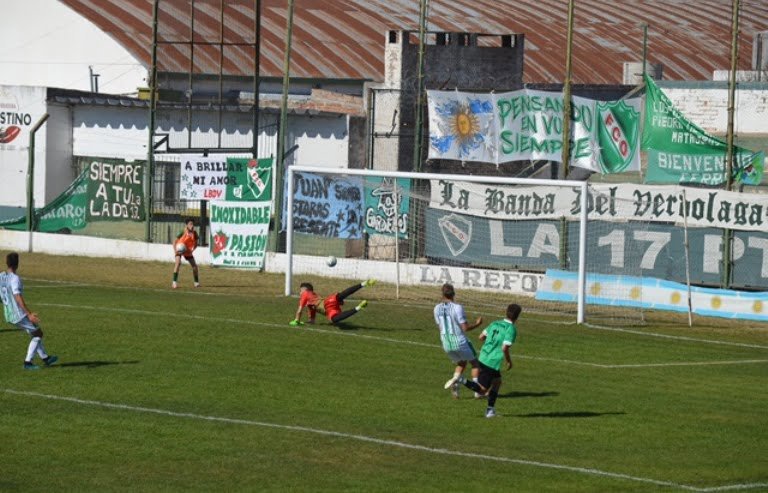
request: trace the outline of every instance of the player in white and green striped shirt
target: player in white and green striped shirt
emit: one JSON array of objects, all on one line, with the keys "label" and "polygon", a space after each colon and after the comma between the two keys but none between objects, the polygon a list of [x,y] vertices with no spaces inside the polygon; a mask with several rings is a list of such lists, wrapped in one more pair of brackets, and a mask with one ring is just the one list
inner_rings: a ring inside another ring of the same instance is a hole
[{"label": "player in white and green striped shirt", "polygon": [[39,326],[39,319],[37,315],[29,310],[23,298],[23,284],[16,272],[19,265],[19,254],[14,252],[6,256],[7,271],[0,273],[0,298],[4,306],[4,313],[6,321],[27,332],[31,338],[24,362],[24,368],[30,370],[40,369],[32,361],[36,352],[46,366],[51,366],[59,359],[55,356],[46,354],[42,340],[43,333]]},{"label": "player in white and green striped shirt", "polygon": [[[452,380],[457,381],[464,371],[468,361],[472,367],[472,378],[476,379],[479,373],[477,355],[471,343],[464,334],[482,324],[482,317],[478,317],[474,324],[468,325],[463,306],[454,302],[455,294],[454,286],[447,283],[442,286],[442,302],[436,305],[434,309],[434,319],[439,329],[443,349],[456,366]],[[455,385],[452,389],[453,398],[458,398],[459,385]]]}]

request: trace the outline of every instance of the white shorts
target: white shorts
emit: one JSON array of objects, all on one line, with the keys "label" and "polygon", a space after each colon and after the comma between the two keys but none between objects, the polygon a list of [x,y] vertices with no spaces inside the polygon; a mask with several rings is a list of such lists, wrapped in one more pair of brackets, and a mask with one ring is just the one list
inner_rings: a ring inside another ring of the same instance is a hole
[{"label": "white shorts", "polygon": [[39,329],[36,325],[31,322],[27,316],[26,316],[18,322],[14,324],[20,329],[26,331],[30,336],[32,332]]},{"label": "white shorts", "polygon": [[446,353],[451,360],[455,363],[462,361],[470,361],[475,360],[477,356],[473,346],[470,341],[466,341],[461,344],[458,350],[450,351],[446,351]]}]

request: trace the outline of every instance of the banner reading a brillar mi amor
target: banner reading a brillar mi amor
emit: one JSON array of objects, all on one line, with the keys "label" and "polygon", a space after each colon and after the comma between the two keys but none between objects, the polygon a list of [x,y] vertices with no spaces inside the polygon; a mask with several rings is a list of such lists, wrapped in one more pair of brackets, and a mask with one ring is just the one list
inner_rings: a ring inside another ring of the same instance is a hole
[{"label": "banner reading a brillar mi amor", "polygon": [[[429,158],[485,162],[498,164],[512,161],[537,160],[562,161],[563,125],[564,106],[562,93],[557,93],[524,89],[511,92],[495,94],[480,94],[452,91],[428,91],[430,138]],[[639,139],[641,99],[637,98],[618,101],[600,101],[572,96],[570,165],[602,173],[615,173],[640,170]]]},{"label": "banner reading a brillar mi amor", "polygon": [[271,201],[251,202],[213,201],[210,206],[210,242],[211,264],[217,266],[250,269],[263,269],[268,236],[268,230],[271,212]]}]

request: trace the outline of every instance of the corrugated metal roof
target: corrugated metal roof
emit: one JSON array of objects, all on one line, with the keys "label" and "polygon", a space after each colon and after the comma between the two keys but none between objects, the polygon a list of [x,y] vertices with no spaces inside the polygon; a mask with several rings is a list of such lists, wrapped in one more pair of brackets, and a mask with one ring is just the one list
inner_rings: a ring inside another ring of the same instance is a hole
[{"label": "corrugated metal roof", "polygon": [[[648,62],[663,64],[664,80],[709,80],[714,69],[727,69],[730,65],[730,33],[732,0],[648,0],[641,2],[610,0],[577,0],[575,6],[575,28],[573,58],[574,81],[580,83],[621,83],[623,62],[642,60],[642,23],[648,24]],[[296,0],[291,75],[296,77],[383,80],[385,33],[390,30],[417,30],[419,2],[415,0]],[[526,44],[524,81],[529,82],[559,82],[564,75],[567,9],[566,0],[431,0],[429,4],[429,29],[434,31],[526,34]],[[152,0],[60,0],[104,30],[148,67],[151,59],[152,19]],[[194,41],[218,41],[222,35],[220,19],[221,0],[160,0],[159,37],[165,41],[189,41],[191,12],[194,4]],[[282,73],[287,0],[262,0],[262,27],[261,76],[279,77]],[[752,40],[756,32],[768,30],[768,2],[764,0],[741,0],[739,69],[750,69],[752,54]],[[225,42],[254,43],[254,0],[225,0],[223,38]],[[189,46],[164,44],[159,49],[159,70],[173,72],[187,72],[190,65]],[[253,72],[253,50],[248,47],[227,47],[222,62],[224,74],[249,75]],[[221,54],[215,45],[197,45],[194,55],[194,72],[218,74]]]}]

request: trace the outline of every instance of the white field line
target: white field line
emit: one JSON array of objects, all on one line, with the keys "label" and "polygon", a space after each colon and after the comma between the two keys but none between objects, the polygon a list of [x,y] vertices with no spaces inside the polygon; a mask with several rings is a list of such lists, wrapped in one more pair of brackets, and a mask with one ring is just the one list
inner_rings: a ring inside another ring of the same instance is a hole
[{"label": "white field line", "polygon": [[99,401],[10,389],[2,389],[7,394],[68,402],[81,405],[141,413],[145,413],[212,422],[252,426],[320,435],[358,441],[434,454],[529,466],[628,481],[699,492],[722,491],[762,487],[766,485],[762,483],[720,486],[712,488],[703,488],[667,481],[641,477],[589,468],[482,454],[433,447],[392,440],[302,426],[288,425],[250,420],[204,415]]},{"label": "white field line", "polygon": [[[628,329],[592,326],[588,327],[593,330],[598,330],[629,333],[636,335],[686,341],[699,343],[751,348],[760,349],[768,349],[768,346],[763,345],[733,342],[672,335],[659,333]],[[148,292],[168,293],[170,289],[146,288],[108,285],[88,283],[81,283],[70,281],[64,281],[40,279],[34,279],[30,278],[30,280],[75,287],[95,287],[137,291]],[[243,295],[232,293],[218,293],[189,289],[191,290],[184,290],[182,294],[231,297],[243,297]],[[416,308],[424,308],[425,305],[401,303],[376,302],[380,304],[387,304],[393,306],[402,306]],[[281,294],[273,296],[277,298],[285,297]],[[482,313],[482,315],[495,316],[492,314]]]},{"label": "white field line", "polygon": [[[60,308],[75,309],[154,316],[161,316],[248,325],[304,332],[314,332],[337,336],[346,336],[404,345],[433,348],[442,348],[437,344],[426,343],[361,334],[345,331],[324,329],[305,325],[300,329],[287,328],[285,324],[279,324],[246,320],[223,318],[217,318],[191,314],[119,308],[106,308],[93,306],[47,303],[38,303],[39,306],[44,306]],[[608,369],[676,366],[736,365],[741,364],[753,364],[768,363],[768,359],[733,360],[729,361],[679,362],[635,364],[603,364],[561,359],[520,355],[515,355],[514,358],[574,365]]]}]

